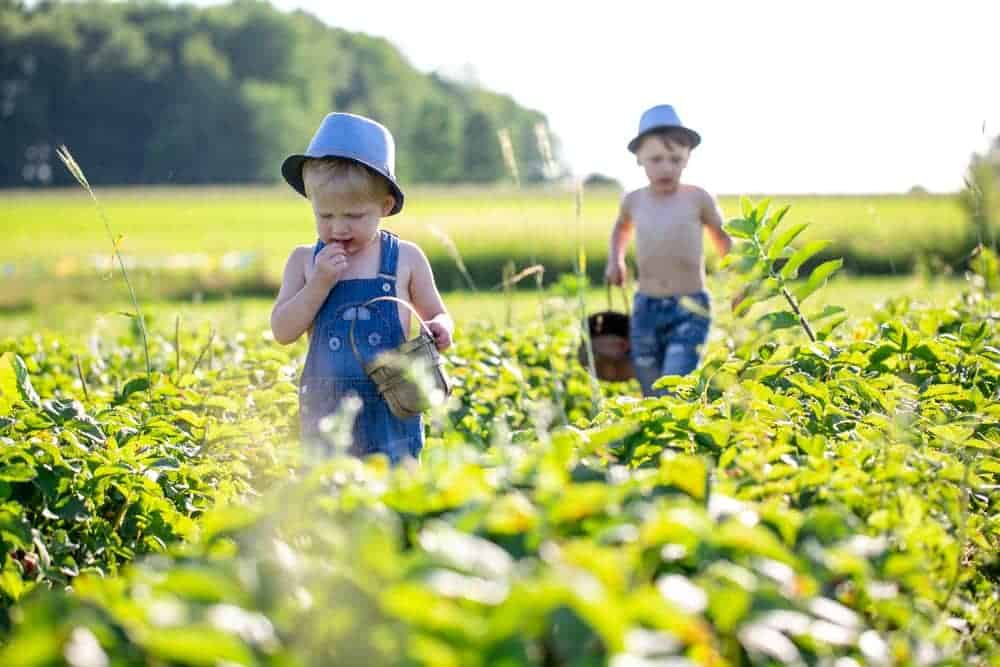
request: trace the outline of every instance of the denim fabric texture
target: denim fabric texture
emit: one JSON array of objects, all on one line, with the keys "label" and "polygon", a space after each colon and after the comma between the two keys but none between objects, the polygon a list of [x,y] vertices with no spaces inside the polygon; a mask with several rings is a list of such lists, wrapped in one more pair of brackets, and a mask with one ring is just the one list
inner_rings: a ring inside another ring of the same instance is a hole
[{"label": "denim fabric texture", "polygon": [[636,292],[630,326],[630,354],[636,376],[646,396],[663,395],[668,392],[662,389],[654,391],[652,387],[656,380],[665,375],[686,375],[696,368],[702,356],[702,349],[708,338],[711,307],[710,298],[706,290],[690,295],[682,296],[654,297]]},{"label": "denim fabric texture", "polygon": [[[330,292],[315,318],[304,369],[300,379],[300,423],[303,442],[323,443],[318,422],[334,412],[347,395],[361,398],[362,406],[354,424],[352,454],[361,457],[376,453],[384,453],[394,465],[406,458],[417,458],[423,446],[422,417],[400,419],[394,416],[374,384],[364,373],[363,366],[381,352],[397,347],[406,339],[395,302],[383,301],[364,306],[365,302],[378,296],[396,296],[396,272],[399,250],[398,237],[380,229],[380,267],[378,276],[371,279],[352,279],[339,281]],[[355,355],[350,342],[350,326],[355,319],[355,339],[361,359]],[[323,242],[317,241],[313,256],[323,247]]]}]

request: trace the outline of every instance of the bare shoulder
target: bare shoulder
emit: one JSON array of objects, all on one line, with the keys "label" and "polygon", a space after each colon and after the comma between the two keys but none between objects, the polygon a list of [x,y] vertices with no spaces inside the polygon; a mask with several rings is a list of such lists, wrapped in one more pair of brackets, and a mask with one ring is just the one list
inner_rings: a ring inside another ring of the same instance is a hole
[{"label": "bare shoulder", "polygon": [[286,270],[293,269],[304,273],[312,259],[313,250],[313,246],[309,245],[301,245],[294,248],[290,254],[287,263]]},{"label": "bare shoulder", "polygon": [[714,206],[715,199],[714,196],[705,189],[699,186],[690,184],[684,184],[681,189],[687,193],[690,198],[703,206]]},{"label": "bare shoulder", "polygon": [[294,248],[291,252],[285,266],[283,278],[283,286],[292,289],[298,289],[308,279],[313,250],[313,246],[303,245]]},{"label": "bare shoulder", "polygon": [[312,246],[298,246],[292,250],[285,265],[280,288],[276,303],[280,304],[291,298],[301,289],[308,279],[312,252]]},{"label": "bare shoulder", "polygon": [[628,204],[632,204],[639,198],[648,190],[648,185],[640,188],[626,192],[622,199],[623,203]]},{"label": "bare shoulder", "polygon": [[647,189],[647,187],[643,187],[631,191],[627,191],[623,196],[621,202],[621,208],[624,213],[631,214],[640,198]]},{"label": "bare shoulder", "polygon": [[418,245],[409,241],[399,240],[399,260],[400,268],[406,268],[411,270],[418,266],[427,263],[426,255]]},{"label": "bare shoulder", "polygon": [[407,241],[400,240],[397,268],[397,277],[401,284],[412,286],[414,279],[418,282],[426,281],[432,274],[429,262],[425,254],[417,244]]},{"label": "bare shoulder", "polygon": [[399,239],[399,261],[410,265],[410,266],[427,261],[427,256],[421,248],[417,244],[412,241],[406,241]]}]

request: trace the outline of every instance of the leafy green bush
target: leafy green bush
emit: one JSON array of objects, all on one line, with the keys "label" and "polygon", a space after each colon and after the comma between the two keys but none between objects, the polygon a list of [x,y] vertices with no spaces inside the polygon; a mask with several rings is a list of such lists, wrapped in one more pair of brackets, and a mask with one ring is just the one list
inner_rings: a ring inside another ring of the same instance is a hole
[{"label": "leafy green bush", "polygon": [[953,303],[935,307],[900,299],[810,341],[796,328],[749,327],[736,320],[709,347],[703,367],[687,378],[665,378],[673,395],[645,400],[609,387],[595,406],[586,375],[573,359],[578,339],[573,315],[549,313],[544,325],[529,331],[477,329],[448,356],[459,389],[446,412],[430,420],[430,437],[420,465],[390,470],[383,459],[315,461],[292,447],[296,360],[255,333],[212,343],[203,363],[184,362],[164,337],[151,337],[152,387],[131,380],[145,369],[130,340],[86,354],[75,341],[41,336],[5,342],[6,354],[0,380],[4,466],[4,587],[36,588],[10,608],[0,664],[289,665],[371,664],[488,665],[999,665],[1000,633],[1000,449],[1000,359],[995,319],[1000,303],[982,280]]}]

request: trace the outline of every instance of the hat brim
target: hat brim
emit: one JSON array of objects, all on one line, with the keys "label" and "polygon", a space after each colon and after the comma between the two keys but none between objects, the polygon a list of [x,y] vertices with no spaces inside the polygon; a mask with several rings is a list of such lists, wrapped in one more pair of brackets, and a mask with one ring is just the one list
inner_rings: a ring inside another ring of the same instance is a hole
[{"label": "hat brim", "polygon": [[302,167],[306,159],[321,159],[325,157],[334,157],[351,160],[367,167],[384,178],[387,182],[394,199],[394,206],[388,214],[390,216],[399,213],[403,207],[404,196],[402,191],[392,178],[385,175],[375,166],[367,161],[353,156],[338,155],[311,156],[300,154],[295,154],[287,157],[282,163],[281,172],[287,183],[303,197],[307,197],[302,174]]},{"label": "hat brim", "polygon": [[643,139],[650,134],[658,130],[674,128],[684,131],[690,138],[692,142],[692,149],[698,146],[701,142],[701,137],[697,132],[686,127],[678,125],[658,125],[648,129],[638,135],[628,143],[628,150],[633,153],[636,153]]}]

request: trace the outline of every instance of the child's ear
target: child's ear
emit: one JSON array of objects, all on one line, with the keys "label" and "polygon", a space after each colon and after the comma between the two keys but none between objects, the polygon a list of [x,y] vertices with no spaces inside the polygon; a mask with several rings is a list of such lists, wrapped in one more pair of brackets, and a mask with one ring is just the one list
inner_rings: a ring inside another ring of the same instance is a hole
[{"label": "child's ear", "polygon": [[383,200],[383,217],[388,216],[390,212],[391,212],[395,205],[395,199],[393,195],[387,194]]}]

